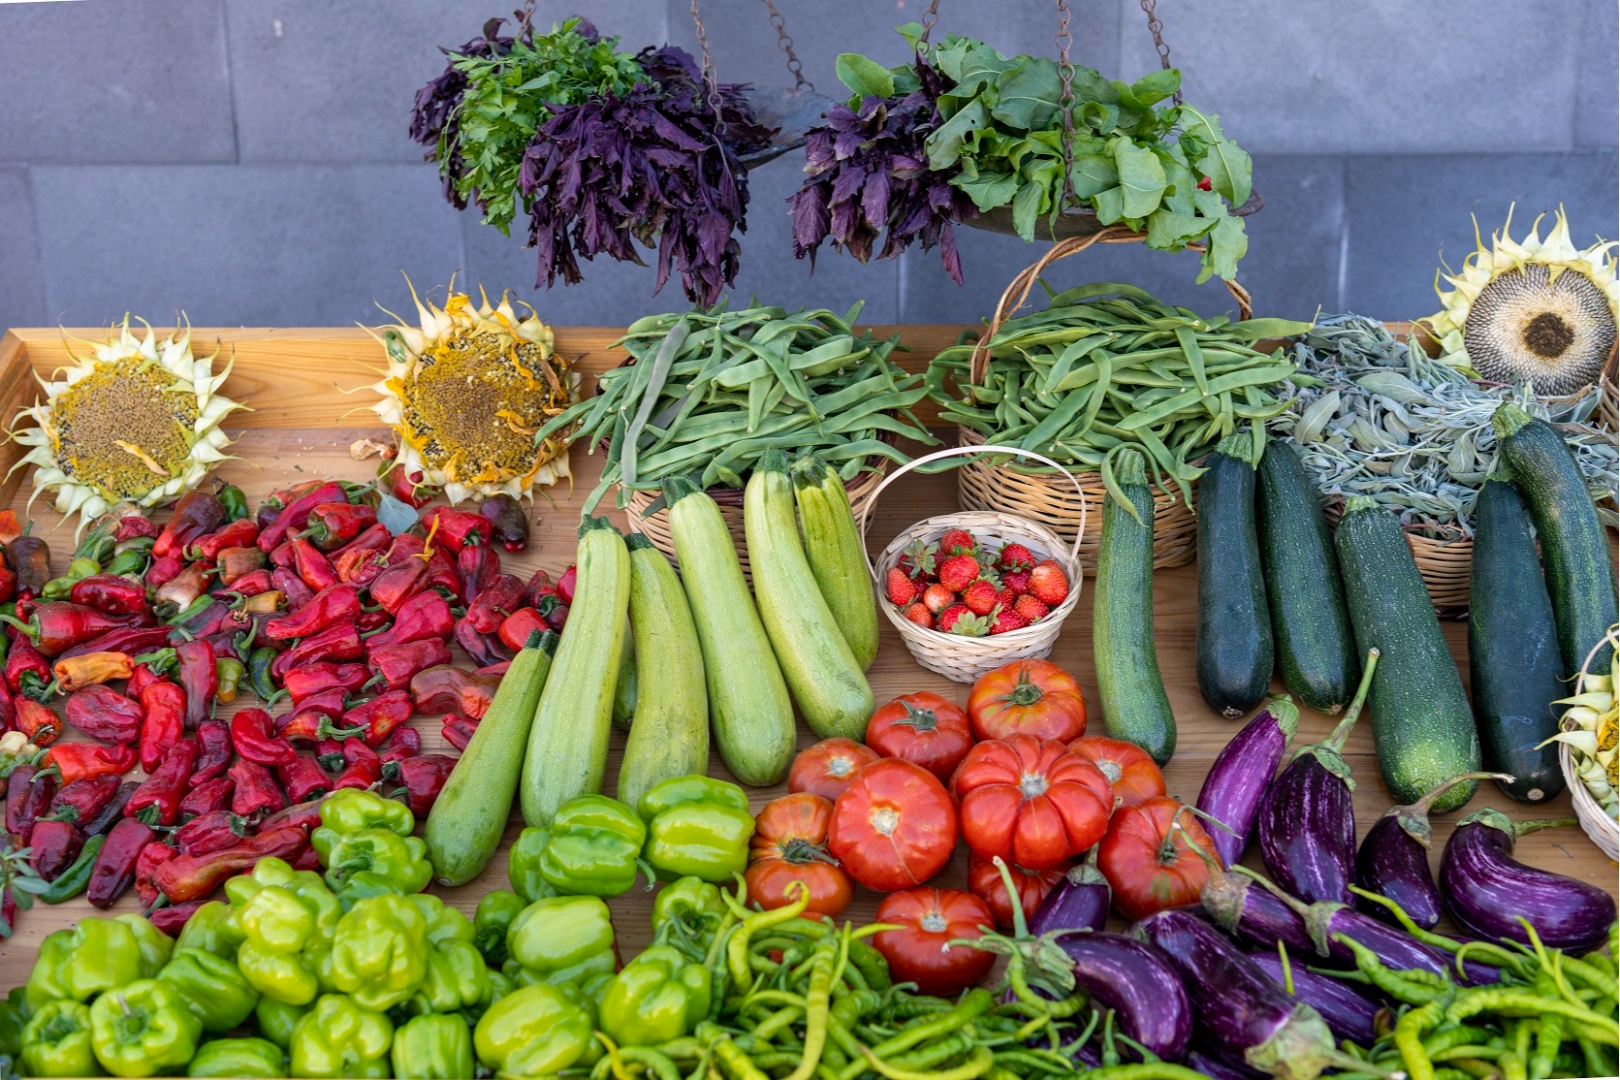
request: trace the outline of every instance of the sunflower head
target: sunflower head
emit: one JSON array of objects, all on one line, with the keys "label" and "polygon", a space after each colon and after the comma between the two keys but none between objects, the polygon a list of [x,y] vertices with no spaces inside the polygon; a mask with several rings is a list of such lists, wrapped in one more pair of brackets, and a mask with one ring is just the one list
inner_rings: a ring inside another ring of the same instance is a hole
[{"label": "sunflower head", "polygon": [[552,438],[536,446],[534,435],[548,419],[566,409],[576,395],[580,378],[554,350],[552,330],[533,313],[519,319],[507,295],[493,308],[481,291],[481,303],[475,307],[468,295],[452,291],[443,309],[415,297],[420,328],[402,322],[377,330],[388,358],[388,376],[373,387],[383,398],[372,408],[399,436],[398,467],[423,473],[425,483],[442,487],[452,503],[474,494],[528,496],[534,483],[549,484],[569,474],[566,438]]},{"label": "sunflower head", "polygon": [[[1476,235],[1476,249],[1465,258],[1461,271],[1454,275],[1436,273],[1436,288],[1444,309],[1424,321],[1441,344],[1442,360],[1474,377],[1501,383],[1529,382],[1540,395],[1569,395],[1593,383],[1615,349],[1620,318],[1620,281],[1616,278],[1615,242],[1599,242],[1582,251],[1573,245],[1562,209],[1544,240],[1539,234],[1542,219],[1538,217],[1524,241],[1515,242],[1510,234],[1511,209],[1508,222],[1492,235],[1489,249]],[[1453,289],[1441,288],[1442,277]]]},{"label": "sunflower head", "polygon": [[57,509],[68,516],[80,512],[87,521],[121,501],[148,508],[173,499],[197,486],[213,464],[224,459],[229,442],[219,425],[226,415],[243,407],[216,392],[228,376],[230,368],[216,376],[212,371],[214,356],[196,358],[191,351],[189,326],[184,324],[160,344],[149,324],[140,340],[131,332],[127,315],[111,339],[92,345],[92,355],[57,373],[59,379],[40,381],[46,397],[18,413],[11,436],[30,449],[17,464],[35,464],[34,493],[55,490]]}]

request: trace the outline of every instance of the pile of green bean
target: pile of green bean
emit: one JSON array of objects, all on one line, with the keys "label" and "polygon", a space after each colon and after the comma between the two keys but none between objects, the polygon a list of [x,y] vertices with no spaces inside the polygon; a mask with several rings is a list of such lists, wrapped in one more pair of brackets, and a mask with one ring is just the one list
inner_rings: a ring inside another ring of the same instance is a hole
[{"label": "pile of green bean", "polygon": [[1296,371],[1281,349],[1268,355],[1253,348],[1258,340],[1305,333],[1310,324],[1278,319],[1204,319],[1188,309],[1166,304],[1138,287],[1098,282],[1052,295],[1046,310],[1006,321],[989,342],[989,369],[981,382],[971,381],[972,343],[964,342],[939,354],[928,368],[928,395],[941,405],[941,418],[978,432],[987,442],[1040,452],[1064,464],[1099,470],[1112,489],[1110,455],[1123,446],[1135,446],[1148,458],[1157,485],[1168,492],[1167,478],[1191,501],[1190,483],[1203,472],[1194,463],[1245,421],[1252,423],[1258,445],[1263,421],[1286,410],[1287,400],[1272,391]]},{"label": "pile of green bean", "polygon": [[842,317],[826,309],[789,313],[779,306],[755,306],[730,312],[722,307],[642,317],[613,345],[629,352],[634,362],[602,374],[597,394],[572,406],[540,429],[536,440],[568,430],[592,452],[606,439],[606,462],[600,483],[584,503],[589,515],[610,486],[620,484],[619,506],[626,505],[631,491],[656,489],[670,475],[701,476],[700,485],[742,488],[760,454],[770,449],[812,450],[850,481],[875,454],[903,463],[909,458],[891,444],[893,435],[933,444],[934,440],[910,411],[925,395],[921,376],[909,376],[889,359],[899,340],[877,341],[869,331],[856,337],[851,325],[862,307],[859,303]]}]

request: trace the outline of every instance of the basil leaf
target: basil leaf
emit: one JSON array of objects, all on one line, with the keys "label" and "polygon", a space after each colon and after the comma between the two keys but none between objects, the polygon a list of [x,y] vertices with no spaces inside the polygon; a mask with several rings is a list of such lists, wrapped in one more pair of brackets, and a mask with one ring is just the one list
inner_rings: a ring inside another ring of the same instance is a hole
[{"label": "basil leaf", "polygon": [[1164,170],[1157,156],[1150,150],[1136,145],[1128,139],[1121,137],[1113,142],[1114,155],[1120,178],[1120,189],[1123,195],[1123,214],[1127,217],[1145,217],[1158,208],[1167,182]]},{"label": "basil leaf", "polygon": [[1026,131],[1037,131],[1050,125],[1057,114],[1061,93],[1061,80],[1056,64],[1045,58],[1024,58],[1017,65],[1003,72],[997,83],[998,101],[990,113],[993,118],[1008,126]]},{"label": "basil leaf", "polygon": [[894,92],[894,81],[888,70],[874,61],[857,53],[842,53],[837,58],[835,68],[837,76],[851,91],[855,98],[862,99],[869,97],[890,97]]},{"label": "basil leaf", "polygon": [[935,171],[945,171],[960,158],[963,140],[972,132],[986,127],[989,122],[989,114],[983,104],[976,101],[957,113],[927,138],[926,148],[928,153],[929,168]]},{"label": "basil leaf", "polygon": [[1075,195],[1082,199],[1090,199],[1102,192],[1119,185],[1119,173],[1112,157],[1099,154],[1085,154],[1075,156],[1073,178]]},{"label": "basil leaf", "polygon": [[1012,200],[1012,207],[1014,226],[1019,236],[1027,243],[1034,240],[1034,227],[1048,190],[1044,184],[1033,181],[1026,181]]},{"label": "basil leaf", "polygon": [[1185,244],[1206,234],[1217,224],[1215,219],[1175,211],[1162,207],[1148,216],[1147,246],[1159,250],[1181,250]]},{"label": "basil leaf", "polygon": [[1224,137],[1217,114],[1204,115],[1194,107],[1183,104],[1179,111],[1182,128],[1202,144],[1201,151],[1191,159],[1191,164],[1208,176],[1214,189],[1236,206],[1246,201],[1252,190],[1252,161],[1247,153]]},{"label": "basil leaf", "polygon": [[1139,102],[1145,105],[1151,105],[1171,96],[1180,89],[1182,78],[1178,69],[1170,68],[1151,72],[1130,86],[1132,96]]}]

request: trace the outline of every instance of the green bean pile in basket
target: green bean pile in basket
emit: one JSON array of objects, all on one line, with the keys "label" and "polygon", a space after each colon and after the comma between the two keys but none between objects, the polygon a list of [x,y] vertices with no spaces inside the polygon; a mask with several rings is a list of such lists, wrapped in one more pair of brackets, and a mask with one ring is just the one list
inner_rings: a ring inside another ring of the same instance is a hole
[{"label": "green bean pile in basket", "polygon": [[1040,452],[1062,463],[1100,471],[1104,483],[1122,504],[1129,505],[1112,478],[1111,454],[1129,445],[1143,451],[1161,491],[1172,480],[1190,503],[1190,483],[1203,472],[1194,463],[1242,423],[1252,421],[1258,442],[1263,421],[1286,410],[1287,398],[1271,392],[1296,372],[1281,348],[1268,355],[1253,348],[1257,340],[1302,334],[1310,324],[1270,318],[1232,322],[1224,316],[1207,320],[1187,309],[1166,304],[1138,287],[1098,282],[1051,295],[1045,311],[1006,320],[988,343],[989,361],[982,379],[972,379],[973,343],[962,343],[939,354],[927,371],[927,393],[941,405],[941,418],[978,432],[986,442]]},{"label": "green bean pile in basket", "polygon": [[572,428],[591,453],[607,439],[606,460],[601,480],[585,502],[584,513],[590,513],[612,484],[621,484],[617,502],[622,509],[633,491],[658,489],[663,478],[674,475],[698,476],[700,485],[742,488],[760,454],[772,448],[813,451],[849,482],[875,454],[903,463],[909,458],[883,437],[896,435],[931,444],[936,442],[910,411],[925,395],[922,377],[908,375],[889,359],[899,339],[877,342],[869,330],[857,338],[851,327],[862,305],[858,304],[841,318],[825,308],[791,313],[773,305],[729,311],[722,306],[638,319],[612,347],[623,347],[635,361],[602,374],[597,393],[552,419],[535,438]]}]

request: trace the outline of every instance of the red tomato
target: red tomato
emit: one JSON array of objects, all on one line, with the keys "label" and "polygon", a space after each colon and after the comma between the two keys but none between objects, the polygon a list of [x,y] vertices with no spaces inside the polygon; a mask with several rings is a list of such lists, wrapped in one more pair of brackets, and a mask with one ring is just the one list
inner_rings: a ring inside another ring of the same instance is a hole
[{"label": "red tomato", "polygon": [[1084,736],[1086,728],[1086,707],[1078,682],[1055,664],[1039,659],[1026,659],[1012,662],[982,676],[972,685],[967,708],[975,737],[981,740],[1004,739],[1016,733],[1065,742]]},{"label": "red tomato", "polygon": [[801,752],[793,760],[788,779],[788,790],[793,793],[806,792],[818,795],[829,800],[836,800],[860,768],[879,758],[880,754],[856,741],[845,738],[829,738]]},{"label": "red tomato", "polygon": [[900,759],[884,758],[864,767],[835,802],[828,838],[829,849],[859,883],[873,890],[889,892],[922,884],[944,867],[954,851],[957,835],[957,814],[952,798],[938,779],[921,767]]},{"label": "red tomato", "polygon": [[1154,796],[1133,807],[1122,807],[1115,813],[1098,851],[1098,865],[1112,888],[1114,907],[1123,917],[1135,921],[1161,910],[1198,903],[1208,870],[1193,845],[1203,848],[1211,858],[1218,858],[1213,843],[1193,814],[1177,799]]},{"label": "red tomato", "polygon": [[900,925],[906,929],[879,932],[872,937],[872,943],[888,962],[894,982],[915,982],[921,994],[948,998],[981,981],[989,972],[996,958],[991,953],[961,945],[945,947],[950,940],[981,938],[981,927],[991,925],[992,914],[981,899],[969,893],[950,889],[918,888],[892,893],[878,906],[876,922]]},{"label": "red tomato", "polygon": [[981,742],[972,748],[952,779],[953,792],[959,797],[962,837],[975,852],[987,858],[998,855],[1011,864],[1041,871],[1063,865],[1097,843],[1106,831],[1113,800],[1110,785],[1099,769],[1058,742],[1019,734],[1004,740]]},{"label": "red tomato", "polygon": [[793,882],[802,882],[809,891],[808,912],[837,918],[849,904],[853,893],[853,880],[826,850],[827,831],[834,806],[828,799],[809,793],[795,793],[771,801],[758,815],[745,878],[748,898],[767,910],[785,906],[795,901],[798,890],[790,888]]},{"label": "red tomato", "polygon": [[921,692],[901,696],[878,708],[869,722],[865,737],[867,745],[883,756],[901,758],[927,769],[943,782],[948,782],[952,773],[974,742],[967,715],[961,708],[938,694]]},{"label": "red tomato", "polygon": [[1094,763],[1110,781],[1114,794],[1122,806],[1136,806],[1146,799],[1165,795],[1166,787],[1162,772],[1148,753],[1131,743],[1102,736],[1086,736],[1070,743],[1068,749]]},{"label": "red tomato", "polygon": [[[985,902],[994,915],[997,927],[1008,932],[1015,926],[1009,894],[993,860],[975,854],[970,857],[968,872],[968,886],[970,891]],[[1008,865],[1026,921],[1032,917],[1050,892],[1064,879],[1066,870],[1061,867],[1034,873],[1018,866]]]}]

